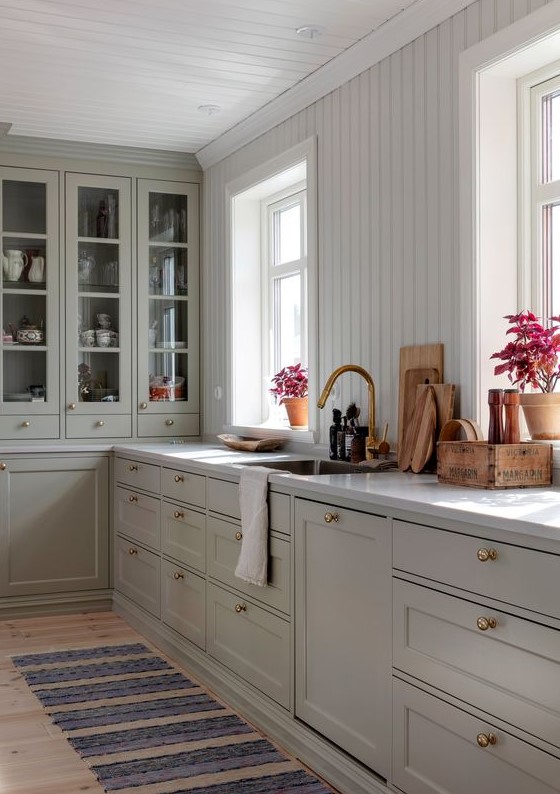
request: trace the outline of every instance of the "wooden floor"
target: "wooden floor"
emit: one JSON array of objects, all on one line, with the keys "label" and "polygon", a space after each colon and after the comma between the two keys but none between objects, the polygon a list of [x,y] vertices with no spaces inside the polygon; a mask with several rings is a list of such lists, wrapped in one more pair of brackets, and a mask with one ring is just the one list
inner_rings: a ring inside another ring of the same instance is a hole
[{"label": "wooden floor", "polygon": [[0,622],[0,794],[72,794],[80,792],[104,793],[93,774],[66,741],[57,727],[52,724],[20,675],[14,671],[9,657],[19,654],[132,642],[146,641],[116,615],[109,612],[7,620]]}]

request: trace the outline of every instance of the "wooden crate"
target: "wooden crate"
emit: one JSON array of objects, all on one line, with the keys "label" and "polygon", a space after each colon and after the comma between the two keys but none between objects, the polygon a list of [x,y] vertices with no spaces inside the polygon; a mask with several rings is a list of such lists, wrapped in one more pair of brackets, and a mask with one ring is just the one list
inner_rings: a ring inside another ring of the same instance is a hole
[{"label": "wooden crate", "polygon": [[543,487],[552,485],[552,445],[548,444],[526,442],[518,444],[489,444],[484,441],[444,441],[437,444],[437,469],[438,481],[443,483],[477,488],[492,489]]}]

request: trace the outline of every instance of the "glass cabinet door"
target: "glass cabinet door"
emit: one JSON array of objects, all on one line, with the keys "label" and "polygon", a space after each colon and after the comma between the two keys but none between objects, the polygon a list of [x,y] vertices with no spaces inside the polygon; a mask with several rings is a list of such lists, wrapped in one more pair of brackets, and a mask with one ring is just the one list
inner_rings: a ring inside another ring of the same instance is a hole
[{"label": "glass cabinet door", "polygon": [[[8,415],[58,414],[59,393],[58,372],[59,316],[57,311],[59,291],[58,202],[58,173],[18,168],[0,168],[0,225],[2,264],[0,287],[1,366],[0,371],[0,413]],[[46,418],[44,428],[30,428],[32,437],[59,437],[58,421],[48,424]],[[30,426],[29,419],[24,424]]]},{"label": "glass cabinet door", "polygon": [[[67,436],[89,436],[95,427],[102,435],[131,436],[130,422],[126,417],[120,422],[109,423],[105,418],[130,414],[131,408],[131,299],[130,280],[131,258],[131,184],[130,179],[76,174],[66,174],[67,227],[66,278],[67,292]],[[76,422],[74,416],[97,416],[96,423]]]},{"label": "glass cabinet door", "polygon": [[[138,335],[139,406],[140,414],[167,414],[171,413],[198,414],[198,266],[198,185],[193,184],[139,180],[138,195],[139,282]],[[152,435],[151,430],[145,431],[139,416],[139,435]],[[198,417],[195,430],[186,430],[186,434],[198,434]],[[178,432],[178,426],[171,425],[173,434]]]}]

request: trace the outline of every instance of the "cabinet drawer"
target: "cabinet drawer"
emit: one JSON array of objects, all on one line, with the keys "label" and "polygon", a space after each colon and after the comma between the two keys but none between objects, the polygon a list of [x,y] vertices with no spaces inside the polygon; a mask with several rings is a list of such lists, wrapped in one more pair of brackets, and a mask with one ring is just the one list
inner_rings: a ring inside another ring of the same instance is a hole
[{"label": "cabinet drawer", "polygon": [[97,438],[130,438],[132,434],[131,415],[113,415],[111,416],[100,413],[96,414],[77,416],[66,415],[66,436],[69,438],[82,438],[91,440]]},{"label": "cabinet drawer", "polygon": [[[560,760],[509,734],[487,722],[454,707],[398,679],[394,679],[393,696],[394,720],[392,783],[409,794],[506,794],[552,794],[560,791]],[[491,733],[497,741],[485,747],[478,746],[477,736],[482,742]]]},{"label": "cabinet drawer", "polygon": [[116,552],[116,589],[156,617],[160,617],[160,571],[161,563],[159,555],[150,552],[122,537],[117,537]]},{"label": "cabinet drawer", "polygon": [[168,413],[170,414],[148,415],[138,415],[138,437],[156,437],[199,436],[199,414],[190,414]]},{"label": "cabinet drawer", "polygon": [[145,463],[130,459],[117,457],[115,460],[115,480],[131,487],[149,491],[155,494],[160,494],[160,467],[156,465]]},{"label": "cabinet drawer", "polygon": [[206,600],[205,593],[206,583],[204,579],[178,566],[167,560],[162,560],[162,621],[204,650],[206,642]]},{"label": "cabinet drawer", "polygon": [[209,516],[207,530],[207,544],[208,574],[255,599],[287,613],[290,611],[290,542],[273,536],[269,536],[268,582],[266,587],[261,587],[247,583],[235,576],[235,572],[242,543],[242,534],[240,526]]},{"label": "cabinet drawer", "polygon": [[[560,618],[560,556],[478,538],[395,520],[393,536],[393,564],[395,568],[529,609],[538,612]],[[483,561],[478,559],[496,551],[496,558]]]},{"label": "cabinet drawer", "polygon": [[289,708],[290,678],[290,624],[253,603],[208,582],[207,587],[207,651],[226,666],[284,707]]},{"label": "cabinet drawer", "polygon": [[510,723],[560,748],[560,632],[554,629],[420,586],[394,579],[393,604],[394,608],[393,659],[394,666]]},{"label": "cabinet drawer", "polygon": [[205,515],[184,507],[163,501],[162,506],[162,552],[184,564],[205,572],[206,566],[205,536],[206,530],[206,519]]},{"label": "cabinet drawer", "polygon": [[160,503],[159,499],[117,486],[115,494],[115,527],[117,532],[126,535],[132,539],[158,550],[160,549]]},{"label": "cabinet drawer", "polygon": [[206,505],[206,477],[201,475],[192,474],[187,472],[166,468],[162,468],[162,494],[167,497],[196,506],[204,508]]},{"label": "cabinet drawer", "polygon": [[17,416],[6,416],[0,417],[0,438],[4,440],[50,439],[59,438],[60,434],[60,424],[58,416],[42,416],[21,414]]},{"label": "cabinet drawer", "polygon": [[[213,478],[208,478],[208,506],[211,511],[225,515],[240,520],[239,489],[238,483],[224,481]],[[271,529],[284,534],[290,534],[290,497],[285,494],[269,493],[268,497],[269,505],[269,524]]]}]

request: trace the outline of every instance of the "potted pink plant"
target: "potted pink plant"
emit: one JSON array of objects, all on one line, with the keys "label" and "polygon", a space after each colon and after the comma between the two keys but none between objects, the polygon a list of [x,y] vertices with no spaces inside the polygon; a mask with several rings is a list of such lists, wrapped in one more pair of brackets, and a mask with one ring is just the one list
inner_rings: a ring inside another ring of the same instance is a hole
[{"label": "potted pink plant", "polygon": [[[547,439],[560,439],[560,394],[554,391],[560,381],[560,316],[552,316],[544,326],[532,312],[526,310],[518,314],[505,316],[510,326],[506,332],[511,338],[503,349],[493,354],[491,359],[499,359],[502,363],[495,365],[494,375],[508,374],[509,381],[521,391],[520,400],[531,438],[536,440]],[[533,390],[526,394],[527,387]]]},{"label": "potted pink plant", "polygon": [[308,422],[308,370],[300,362],[283,368],[273,376],[270,391],[278,403],[285,406],[288,416],[289,423],[292,428],[302,428],[307,426]]}]

